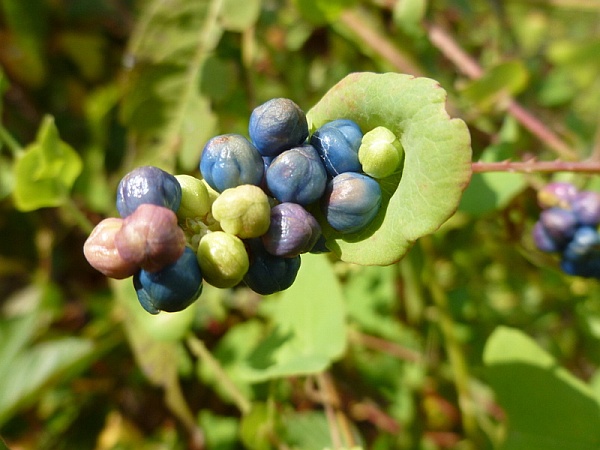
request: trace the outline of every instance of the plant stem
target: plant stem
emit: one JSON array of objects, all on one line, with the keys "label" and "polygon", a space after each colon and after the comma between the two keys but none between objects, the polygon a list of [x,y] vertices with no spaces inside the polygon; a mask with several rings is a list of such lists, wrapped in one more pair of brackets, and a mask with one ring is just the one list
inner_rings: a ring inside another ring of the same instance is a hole
[{"label": "plant stem", "polygon": [[533,160],[529,161],[519,161],[483,162],[481,161],[472,163],[472,167],[473,173],[498,172],[540,173],[569,172],[587,173],[592,174],[600,173],[600,161],[581,161],[577,162],[563,161],[542,161]]},{"label": "plant stem", "polygon": [[0,125],[0,142],[3,142],[8,147],[12,154],[14,158],[21,156],[24,151],[22,147],[12,135],[8,131],[1,123]]},{"label": "plant stem", "polygon": [[203,363],[207,364],[214,373],[219,381],[228,393],[242,414],[247,414],[251,409],[251,403],[244,395],[234,383],[216,358],[209,351],[204,344],[204,342],[193,335],[189,335],[187,338],[187,343],[190,349]]},{"label": "plant stem", "polygon": [[62,206],[62,208],[75,222],[80,229],[85,233],[89,235],[94,230],[94,225],[83,213],[75,203],[73,199],[68,195],[65,202]]},{"label": "plant stem", "polygon": [[471,439],[473,446],[479,442],[479,434],[474,404],[470,389],[470,377],[468,367],[462,346],[456,335],[454,320],[449,307],[447,295],[436,278],[433,266],[435,259],[435,254],[431,240],[424,237],[421,241],[423,249],[428,255],[428,267],[426,273],[428,287],[433,301],[437,309],[439,326],[444,339],[446,351],[450,364],[457,393],[463,426],[466,434]]},{"label": "plant stem", "polygon": [[[544,143],[558,155],[565,159],[572,160],[577,159],[577,153],[557,135],[530,112],[521,105],[516,100],[512,99],[507,103],[507,111],[526,129]],[[431,43],[435,46],[460,70],[468,77],[472,79],[480,78],[484,74],[483,70],[475,60],[463,50],[453,38],[444,30],[440,27],[434,24],[426,25]]]}]

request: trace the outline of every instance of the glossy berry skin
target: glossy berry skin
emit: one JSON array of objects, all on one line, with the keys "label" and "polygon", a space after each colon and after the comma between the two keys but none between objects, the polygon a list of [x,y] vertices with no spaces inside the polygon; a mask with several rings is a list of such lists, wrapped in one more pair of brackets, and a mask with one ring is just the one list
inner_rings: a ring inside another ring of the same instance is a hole
[{"label": "glossy berry skin", "polygon": [[138,299],[143,308],[151,314],[156,314],[161,311],[172,312],[182,311],[194,302],[202,292],[203,280],[196,256],[192,249],[187,246],[181,257],[174,263],[167,266],[156,272],[149,272],[142,270],[135,274],[133,280]]},{"label": "glossy berry skin", "polygon": [[211,138],[204,147],[199,167],[203,178],[212,188],[219,192],[244,184],[259,185],[262,180],[264,172],[264,163],[256,147],[242,135],[234,134],[227,134]]},{"label": "glossy berry skin", "polygon": [[594,227],[584,226],[578,228],[573,237],[563,252],[561,262],[561,267],[567,274],[586,277],[600,278],[600,235]]},{"label": "glossy berry skin", "polygon": [[317,241],[321,234],[321,228],[314,216],[301,206],[294,203],[285,202],[274,206],[271,210],[271,217],[269,229],[261,238],[264,246],[267,251],[273,255],[285,257],[293,257],[311,250]]},{"label": "glossy berry skin", "polygon": [[541,208],[544,209],[555,207],[560,207],[564,209],[569,208],[571,203],[575,198],[578,192],[577,188],[573,184],[566,182],[553,182],[546,185],[538,191],[537,196],[538,203]]},{"label": "glossy berry skin", "polygon": [[116,205],[120,215],[124,218],[133,213],[140,204],[151,204],[168,208],[175,212],[179,209],[182,195],[181,186],[174,176],[157,167],[151,166],[142,166],[133,170],[123,177],[118,186],[117,193]]},{"label": "glossy berry skin", "polygon": [[301,262],[300,256],[288,258],[273,255],[266,251],[260,239],[251,239],[246,242],[250,263],[249,269],[243,280],[248,287],[257,293],[263,295],[269,295],[287,289],[292,285],[296,278]]},{"label": "glossy berry skin", "polygon": [[308,125],[305,114],[296,103],[286,98],[274,98],[255,108],[251,114],[249,122],[249,135],[252,142],[263,156],[275,156],[286,150],[303,144],[308,136]]},{"label": "glossy berry skin", "polygon": [[582,191],[577,194],[571,202],[571,208],[579,224],[583,225],[596,226],[600,223],[600,194],[592,191]]},{"label": "glossy berry skin", "polygon": [[572,211],[563,209],[558,207],[552,207],[541,212],[539,219],[549,235],[560,246],[565,245],[573,236],[577,227],[577,219]]},{"label": "glossy berry skin", "polygon": [[275,198],[281,202],[289,202],[307,205],[316,201],[323,195],[327,181],[327,176],[324,166],[315,149],[310,144],[284,151],[272,161],[266,173],[266,181],[268,189]]},{"label": "glossy berry skin", "polygon": [[355,122],[348,119],[339,119],[327,123],[314,132],[311,137],[310,142],[315,148],[319,154],[330,177],[346,172],[361,172],[362,170],[358,155],[358,151],[360,147],[363,135],[361,129]]},{"label": "glossy berry skin", "polygon": [[547,231],[541,222],[537,221],[534,225],[532,232],[532,236],[535,244],[537,248],[541,251],[550,253],[559,252],[561,249],[561,245],[558,244]]},{"label": "glossy berry skin", "polygon": [[379,211],[381,204],[381,189],[378,183],[367,175],[350,172],[346,172],[335,177],[329,182],[321,203],[322,209],[328,223],[336,230],[344,234],[360,231],[372,221]]}]

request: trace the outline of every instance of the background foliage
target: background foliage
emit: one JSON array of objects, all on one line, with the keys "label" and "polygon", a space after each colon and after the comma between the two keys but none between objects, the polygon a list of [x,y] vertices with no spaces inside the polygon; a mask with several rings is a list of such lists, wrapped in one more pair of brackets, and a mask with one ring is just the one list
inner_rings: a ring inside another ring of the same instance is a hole
[{"label": "background foliage", "polygon": [[110,282],[87,265],[81,249],[93,223],[115,214],[114,192],[119,179],[136,165],[153,164],[173,172],[195,174],[203,142],[219,132],[245,133],[251,108],[273,97],[286,96],[308,111],[330,87],[352,71],[399,72],[436,79],[448,92],[449,113],[468,122],[475,161],[539,160],[597,161],[600,156],[600,3],[596,0],[353,0],[201,0],[29,0],[1,0],[0,146],[0,434],[9,448],[89,449],[316,449],[350,447],[378,449],[596,449],[600,447],[600,290],[597,281],[563,276],[553,258],[535,251],[528,233],[538,214],[534,191],[551,178],[568,180],[583,188],[600,189],[597,176],[570,174],[475,173],[458,211],[438,232],[420,239],[401,262],[386,267],[361,267],[323,256],[305,257],[297,284],[282,294],[262,299],[243,288],[219,290],[206,286],[201,301],[183,313],[151,317],[138,306],[129,281]]}]

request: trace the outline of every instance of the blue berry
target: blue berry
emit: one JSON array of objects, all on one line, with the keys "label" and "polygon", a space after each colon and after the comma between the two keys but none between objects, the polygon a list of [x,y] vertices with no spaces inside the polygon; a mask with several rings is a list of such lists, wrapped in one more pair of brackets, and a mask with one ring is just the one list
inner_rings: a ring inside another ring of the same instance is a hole
[{"label": "blue berry", "polygon": [[367,175],[351,172],[347,172],[336,176],[329,182],[322,200],[322,208],[328,223],[336,230],[342,233],[351,233],[359,231],[368,225],[378,213],[381,205],[381,189],[378,183]]},{"label": "blue berry", "polygon": [[174,176],[157,167],[151,166],[143,166],[135,169],[123,177],[118,186],[116,204],[119,214],[124,218],[133,213],[140,204],[151,204],[166,207],[175,212],[178,210],[182,196],[182,192],[180,184]]},{"label": "blue berry", "polygon": [[592,191],[582,191],[577,194],[571,202],[571,208],[579,224],[584,225],[597,226],[600,222],[600,194]]},{"label": "blue berry", "polygon": [[260,239],[257,238],[246,241],[250,263],[249,269],[243,280],[248,287],[257,293],[263,295],[269,295],[287,289],[292,285],[296,278],[301,262],[300,255],[288,258],[273,255],[266,251]]},{"label": "blue berry", "polygon": [[319,128],[311,137],[310,142],[316,149],[323,161],[330,178],[345,172],[361,172],[362,168],[358,157],[358,153],[362,140],[363,134],[359,126],[353,121],[346,119],[340,119],[327,123]]},{"label": "blue berry", "polygon": [[289,99],[283,98],[275,98],[264,103],[253,110],[249,123],[249,137],[262,156],[275,156],[285,150],[295,147],[304,143],[308,136],[308,125],[305,114],[296,103]]},{"label": "blue berry", "polygon": [[323,195],[327,181],[327,177],[325,169],[315,149],[310,145],[304,145],[283,152],[272,161],[266,173],[267,187],[274,197],[281,202],[289,202],[307,205],[316,201]]},{"label": "blue berry", "polygon": [[226,134],[210,139],[204,147],[200,163],[200,169],[202,176],[209,185],[218,192],[245,184],[260,185],[264,172],[264,163],[259,152],[250,141],[240,134]]},{"label": "blue berry", "polygon": [[547,232],[559,246],[565,245],[573,236],[577,227],[577,220],[573,212],[559,207],[552,207],[541,212],[539,221],[540,220]]},{"label": "blue berry", "polygon": [[166,266],[156,272],[149,272],[142,269],[133,278],[134,286],[140,303],[145,310],[152,314],[156,314],[161,311],[172,312],[182,311],[194,302],[202,292],[203,280],[195,252],[187,246],[181,257],[174,263]]},{"label": "blue berry", "polygon": [[261,238],[265,248],[268,252],[276,256],[291,257],[310,251],[313,247],[321,234],[321,229],[316,219],[300,205],[293,203],[285,202],[274,206],[271,210],[271,217],[269,229]]}]

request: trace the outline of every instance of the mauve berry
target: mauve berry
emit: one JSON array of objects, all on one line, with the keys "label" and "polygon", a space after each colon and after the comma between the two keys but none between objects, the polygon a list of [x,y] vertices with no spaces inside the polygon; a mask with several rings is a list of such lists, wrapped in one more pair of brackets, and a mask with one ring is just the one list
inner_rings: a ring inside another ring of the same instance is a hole
[{"label": "mauve berry", "polygon": [[597,226],[600,222],[600,194],[592,191],[582,191],[577,194],[571,202],[571,208],[579,224],[584,225]]},{"label": "mauve berry", "polygon": [[314,216],[307,211],[301,205],[286,202],[274,206],[271,210],[271,219],[269,228],[266,233],[261,238],[266,250],[273,255],[287,257],[293,257],[311,250],[321,234],[321,228]]}]

